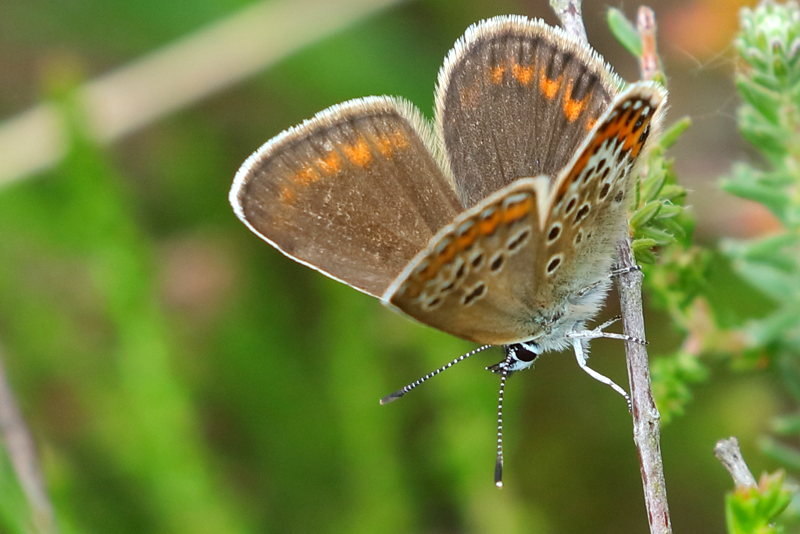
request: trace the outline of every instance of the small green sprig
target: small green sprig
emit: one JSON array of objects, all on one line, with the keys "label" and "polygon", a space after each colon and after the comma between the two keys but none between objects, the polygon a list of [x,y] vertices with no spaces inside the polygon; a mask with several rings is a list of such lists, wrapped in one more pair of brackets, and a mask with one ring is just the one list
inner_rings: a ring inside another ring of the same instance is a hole
[{"label": "small green sprig", "polygon": [[673,159],[666,156],[666,152],[690,125],[689,117],[684,117],[669,127],[659,139],[648,155],[640,181],[634,192],[629,223],[629,228],[633,237],[632,247],[638,263],[653,264],[658,260],[654,249],[669,246],[678,240],[687,238],[691,233],[693,221],[686,213],[684,203],[687,191],[678,184],[673,165]]},{"label": "small green sprig", "polygon": [[735,43],[742,64],[736,77],[736,85],[743,102],[738,111],[738,122],[741,133],[763,156],[768,164],[767,168],[757,169],[745,164],[736,165],[729,177],[723,181],[723,188],[732,194],[761,203],[770,210],[787,229],[796,231],[800,225],[800,135],[800,10],[796,2],[781,4],[766,1],[754,9],[742,9],[741,14],[741,32]]},{"label": "small green sprig", "polygon": [[776,519],[787,507],[791,502],[793,491],[786,485],[784,473],[780,471],[775,473],[762,475],[757,487],[751,487],[739,486],[725,497],[727,530],[731,534],[779,534],[785,531],[780,524],[775,524]]}]

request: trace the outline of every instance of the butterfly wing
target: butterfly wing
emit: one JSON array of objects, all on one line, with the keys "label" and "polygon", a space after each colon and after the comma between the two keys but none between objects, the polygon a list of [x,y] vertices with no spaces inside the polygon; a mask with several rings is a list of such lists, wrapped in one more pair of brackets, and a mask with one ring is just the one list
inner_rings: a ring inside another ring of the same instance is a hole
[{"label": "butterfly wing", "polygon": [[438,135],[444,144],[459,196],[465,206],[471,206],[519,177],[545,175],[554,176],[567,164],[577,148],[623,84],[597,53],[562,30],[521,16],[501,16],[477,23],[469,28],[448,55],[440,72],[436,93],[436,126]]},{"label": "butterfly wing", "polygon": [[631,187],[635,167],[652,132],[658,128],[663,112],[666,94],[660,86],[647,82],[640,82],[631,85],[616,97],[613,103],[575,154],[572,160],[557,177],[549,201],[544,231],[549,237],[539,265],[535,266],[533,284],[541,289],[540,301],[559,302],[584,289],[591,283],[607,279],[611,264],[615,255],[615,246],[626,230],[627,197]]},{"label": "butterfly wing", "polygon": [[229,197],[235,213],[253,232],[291,258],[370,295],[379,296],[440,228],[453,220],[460,208],[451,180],[434,154],[433,136],[426,122],[412,105],[397,98],[372,97],[347,102],[325,110],[299,126],[291,128],[265,144],[244,163],[236,175]]},{"label": "butterfly wing", "polygon": [[531,326],[527,321],[533,306],[533,288],[530,283],[530,267],[536,264],[541,241],[542,207],[547,200],[549,179],[543,176],[538,178],[523,178],[494,193],[457,217],[454,222],[441,230],[386,291],[382,300],[422,322],[465,339],[481,343],[505,344],[530,338]]},{"label": "butterfly wing", "polygon": [[[600,119],[567,166],[553,182],[546,176],[519,179],[478,203],[437,234],[425,250],[417,256],[386,291],[383,300],[422,322],[468,340],[499,345],[529,340],[549,331],[566,310],[564,306],[590,283],[607,280],[616,242],[625,232],[625,199],[630,186],[632,171],[663,108],[665,92],[654,84],[638,83],[622,92]],[[571,311],[573,318],[582,318],[587,313]]]}]

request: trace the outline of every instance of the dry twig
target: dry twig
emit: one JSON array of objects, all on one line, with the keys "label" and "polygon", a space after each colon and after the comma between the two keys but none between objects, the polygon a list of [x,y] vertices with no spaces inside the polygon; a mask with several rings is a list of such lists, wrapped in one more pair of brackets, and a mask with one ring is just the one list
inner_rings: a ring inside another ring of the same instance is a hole
[{"label": "dry twig", "polygon": [[48,497],[40,470],[34,441],[21,414],[5,372],[2,350],[0,350],[0,439],[5,445],[16,476],[27,500],[32,514],[32,523],[36,532],[44,534],[53,534],[58,531],[56,525],[51,504]]},{"label": "dry twig", "polygon": [[[631,393],[634,442],[638,452],[645,502],[651,534],[668,534],[672,533],[660,447],[660,416],[654,401],[651,385],[648,354],[645,346],[640,343],[628,341],[626,345],[626,355]],[[626,272],[615,277],[619,294],[625,334],[636,339],[646,339],[644,325],[641,290],[643,277],[634,260],[629,239],[625,238],[618,243],[618,268]],[[657,58],[655,40],[655,16],[650,8],[643,7],[639,9],[638,28],[642,38],[644,51],[641,63],[641,74],[643,79],[652,79],[657,69]],[[581,17],[580,0],[551,0],[551,5],[560,19],[565,29],[586,42],[586,34]]]}]

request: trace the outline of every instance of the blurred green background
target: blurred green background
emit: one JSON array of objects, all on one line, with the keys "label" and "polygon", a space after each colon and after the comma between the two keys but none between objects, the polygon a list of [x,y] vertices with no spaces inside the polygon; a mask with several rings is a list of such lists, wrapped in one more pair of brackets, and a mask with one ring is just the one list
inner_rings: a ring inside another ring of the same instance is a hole
[{"label": "blurred green background", "polygon": [[[198,103],[160,118],[107,147],[91,141],[81,128],[80,109],[69,99],[69,88],[127,63],[253,4],[244,0],[191,0],[186,2],[78,0],[63,2],[36,0],[4,4],[0,24],[0,117],[9,118],[45,99],[59,101],[71,148],[55,167],[0,186],[0,349],[12,386],[35,438],[58,521],[63,532],[489,533],[644,532],[647,526],[629,416],[620,398],[579,371],[571,355],[547,355],[532,371],[510,379],[506,408],[506,487],[500,492],[492,484],[497,379],[482,368],[500,359],[500,351],[486,352],[388,407],[376,400],[473,346],[396,316],[372,299],[289,261],[249,232],[235,219],[226,200],[232,177],[241,162],[265,140],[323,108],[343,100],[371,94],[402,94],[430,115],[436,73],[448,49],[470,23],[505,12],[555,19],[544,0],[487,2],[430,0],[399,3],[334,33]],[[691,114],[695,124],[676,148],[677,167],[699,216],[698,239],[713,244],[720,236],[756,235],[769,229],[771,220],[761,211],[718,192],[715,181],[744,152],[735,132],[731,48],[739,2],[724,0],[655,2],[662,56],[671,82],[671,118]],[[699,386],[687,414],[663,429],[663,452],[675,532],[723,532],[723,496],[732,482],[711,454],[715,440],[737,434],[754,472],[775,468],[757,452],[756,441],[782,403],[768,374],[733,375],[720,366],[709,383]],[[629,80],[638,76],[635,61],[612,39],[604,23],[606,3],[587,0],[583,6],[591,43]],[[622,344],[602,340],[593,344],[593,367],[626,384]],[[13,518],[20,502],[8,461],[2,460],[3,531],[16,532]],[[669,352],[679,340],[654,310],[646,316],[652,353]],[[715,291],[737,297],[735,278],[715,271]],[[310,10],[296,13],[312,28],[320,22]],[[613,2],[633,16],[636,3]],[[603,318],[616,314],[613,296]]]}]

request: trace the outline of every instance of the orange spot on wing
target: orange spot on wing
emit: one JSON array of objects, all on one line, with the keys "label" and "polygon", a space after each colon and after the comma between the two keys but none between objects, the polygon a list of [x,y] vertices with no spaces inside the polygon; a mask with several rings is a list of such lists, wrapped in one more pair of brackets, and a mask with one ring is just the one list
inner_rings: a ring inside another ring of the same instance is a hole
[{"label": "orange spot on wing", "polygon": [[320,179],[320,175],[311,165],[305,165],[302,169],[295,173],[294,180],[298,183],[302,185],[309,185],[315,182]]},{"label": "orange spot on wing", "polygon": [[394,147],[392,142],[390,138],[386,136],[381,136],[377,138],[375,143],[378,150],[383,157],[388,158],[392,155],[394,151]]},{"label": "orange spot on wing", "polygon": [[561,86],[562,80],[562,75],[553,80],[547,78],[544,68],[541,68],[539,74],[539,88],[547,99],[553,99]]},{"label": "orange spot on wing", "polygon": [[393,132],[380,134],[375,140],[375,144],[382,157],[389,158],[398,150],[406,149],[410,143],[403,132],[398,130]]},{"label": "orange spot on wing", "polygon": [[584,127],[586,131],[589,131],[593,129],[597,121],[597,118],[593,117],[591,117],[587,119]]},{"label": "orange spot on wing", "polygon": [[341,168],[341,158],[339,154],[334,151],[330,151],[326,156],[317,160],[317,163],[320,169],[324,172],[330,174],[338,172]]},{"label": "orange spot on wing", "polygon": [[533,73],[534,75],[533,67],[530,66],[526,67],[515,63],[512,67],[512,74],[517,81],[523,85],[529,85],[533,79]]},{"label": "orange spot on wing", "polygon": [[472,225],[464,234],[457,236],[456,243],[459,250],[464,250],[471,246],[475,241],[477,235],[478,229],[476,225]]},{"label": "orange spot on wing", "polygon": [[512,223],[528,215],[531,211],[533,207],[533,197],[526,197],[525,199],[511,205],[506,208],[503,214],[503,223]]},{"label": "orange spot on wing", "polygon": [[[619,113],[616,117],[605,123],[601,126],[591,143],[585,149],[573,167],[570,173],[556,193],[556,198],[564,193],[568,187],[585,167],[595,150],[611,139],[616,139],[622,142],[622,150],[630,152],[630,158],[637,158],[644,144],[644,140],[640,141],[641,134],[652,120],[652,115],[642,122],[639,128],[635,128],[636,121],[641,114],[641,109],[637,112],[631,110]],[[629,117],[628,113],[636,116]]]},{"label": "orange spot on wing", "polygon": [[501,219],[501,214],[499,210],[495,210],[492,214],[485,218],[483,218],[478,222],[478,226],[481,233],[485,235],[489,235],[493,233],[496,229]]},{"label": "orange spot on wing", "polygon": [[502,82],[504,73],[506,69],[501,65],[490,68],[490,77],[491,83],[497,85]]},{"label": "orange spot on wing", "polygon": [[392,133],[390,137],[395,147],[399,149],[406,149],[409,145],[409,141],[403,132],[398,130]]},{"label": "orange spot on wing", "polygon": [[457,244],[455,241],[451,241],[444,249],[436,258],[436,261],[440,267],[446,264],[451,261],[454,257],[457,251]]},{"label": "orange spot on wing", "polygon": [[564,95],[562,109],[568,121],[573,122],[579,117],[586,107],[589,101],[590,93],[580,100],[573,99],[569,96],[572,94],[573,86],[573,82],[570,80],[567,85]]},{"label": "orange spot on wing", "polygon": [[296,193],[289,185],[285,185],[281,187],[279,194],[279,198],[281,202],[290,203],[296,198]]},{"label": "orange spot on wing", "polygon": [[369,146],[364,138],[362,137],[355,143],[351,145],[343,145],[342,150],[349,161],[357,166],[364,167],[370,163],[372,159],[372,155],[370,151]]},{"label": "orange spot on wing", "polygon": [[466,250],[473,245],[479,234],[486,235],[494,233],[499,225],[515,222],[530,213],[535,205],[533,196],[526,198],[503,209],[498,205],[493,207],[494,211],[488,216],[477,216],[470,219],[474,223],[461,234],[450,234],[444,239],[450,239],[449,243],[438,252],[433,252],[426,257],[427,263],[425,268],[411,276],[405,283],[402,290],[405,297],[416,298],[422,293],[428,282],[436,278],[443,268],[452,262],[457,254]]}]

